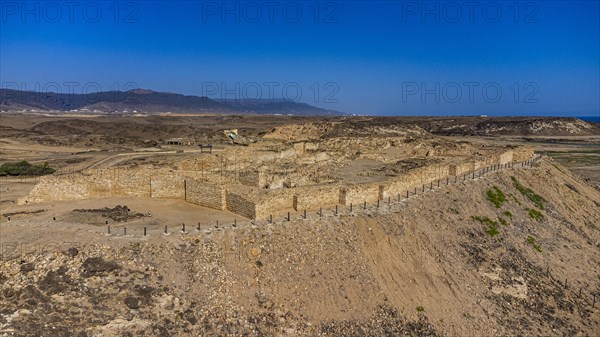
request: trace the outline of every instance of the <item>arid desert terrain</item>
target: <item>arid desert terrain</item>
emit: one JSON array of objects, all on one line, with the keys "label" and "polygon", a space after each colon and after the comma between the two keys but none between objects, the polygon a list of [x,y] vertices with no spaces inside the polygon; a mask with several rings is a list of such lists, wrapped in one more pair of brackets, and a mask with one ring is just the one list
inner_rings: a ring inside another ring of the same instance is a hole
[{"label": "arid desert terrain", "polygon": [[88,115],[3,113],[0,117],[0,165],[26,161],[41,171],[35,174],[7,174],[0,177],[0,336],[597,336],[600,329],[600,125],[571,118],[515,117],[307,117],[260,115]]}]

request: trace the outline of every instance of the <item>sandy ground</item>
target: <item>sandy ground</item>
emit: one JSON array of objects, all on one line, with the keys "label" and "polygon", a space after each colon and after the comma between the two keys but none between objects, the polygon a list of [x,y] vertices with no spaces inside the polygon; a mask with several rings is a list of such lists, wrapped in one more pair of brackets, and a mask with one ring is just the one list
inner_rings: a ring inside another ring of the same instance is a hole
[{"label": "sandy ground", "polygon": [[[3,242],[33,245],[33,254],[11,254],[2,267],[2,275],[13,275],[1,288],[15,290],[17,298],[3,295],[4,316],[20,309],[26,309],[7,326],[15,330],[27,326],[34,332],[46,323],[52,325],[56,336],[86,330],[109,336],[122,333],[183,336],[200,334],[299,335],[397,335],[462,336],[566,335],[593,336],[600,327],[600,307],[592,308],[592,297],[600,288],[600,228],[600,193],[552,161],[542,161],[535,169],[516,169],[430,191],[399,204],[342,215],[287,222],[280,218],[274,225],[261,224],[211,229],[187,234],[108,236],[97,231],[97,226],[50,221],[44,213],[1,223]],[[514,188],[511,175],[546,199],[542,220],[531,219],[527,210],[536,207]],[[472,220],[472,216],[505,217],[508,225],[498,225],[499,235],[490,238],[484,224]],[[508,196],[500,209],[488,202],[486,191],[495,185]],[[90,266],[91,257],[117,262],[118,269]],[[48,321],[53,317],[61,317],[61,307],[76,310],[67,321]],[[33,296],[26,284],[33,284],[43,292]],[[25,299],[35,297],[40,309],[36,311]],[[63,279],[48,274],[51,269],[65,272]],[[77,256],[69,257],[67,248],[78,248]],[[118,200],[139,211],[133,201]],[[540,252],[527,240],[534,236]],[[12,244],[10,252],[21,252]],[[94,317],[84,314],[94,309]],[[97,206],[115,204],[107,201]],[[556,183],[547,185],[549,177]]]},{"label": "sandy ground", "polygon": [[[230,213],[205,208],[174,200],[123,198],[56,202],[19,206],[12,202],[30,191],[36,179],[0,178],[0,329],[0,336],[241,336],[596,336],[600,326],[600,191],[592,185],[597,176],[595,153],[568,155],[589,148],[597,139],[586,135],[585,144],[550,144],[547,138],[531,140],[511,137],[482,138],[448,137],[451,141],[466,140],[488,144],[531,144],[541,151],[557,152],[530,168],[518,168],[439,188],[387,205],[341,210],[339,217],[329,208],[322,217],[312,211],[306,221],[296,212],[290,222],[278,216],[272,225],[263,220],[253,224]],[[197,153],[173,154],[139,153],[141,143],[166,126],[174,128],[160,137],[177,136],[183,121],[172,117],[157,126],[152,119],[143,119],[129,134],[117,139],[96,135],[106,131],[97,125],[73,122],[66,117],[11,118],[10,129],[1,149],[2,162],[23,159],[50,161],[63,173],[95,165],[105,167],[143,158],[165,164]],[[133,212],[148,215],[123,222],[110,221],[111,235],[101,215],[72,210],[112,208],[124,204]],[[260,117],[245,126],[253,136],[285,121]],[[376,178],[357,174],[372,168],[374,163],[366,160],[336,173],[367,180]],[[242,127],[246,121],[212,116],[212,129]],[[511,176],[545,200],[541,209],[516,188]],[[488,199],[487,194],[494,186],[504,192],[506,199],[498,209]],[[67,119],[66,124],[45,124],[50,134],[43,137],[31,130],[39,123]],[[72,137],[64,126],[75,127],[81,124],[89,128],[85,137]],[[489,219],[498,233],[490,236],[490,225],[473,218]],[[208,132],[204,142],[219,139],[218,132]],[[98,123],[114,123],[111,119],[99,116]],[[118,126],[111,126],[109,134],[123,132]],[[542,215],[533,219],[531,209]],[[166,224],[170,235],[162,234]],[[180,232],[185,222],[187,233]]]},{"label": "sandy ground", "polygon": [[[107,233],[106,219],[111,226],[112,232],[119,235],[123,235],[123,227],[127,227],[128,235],[141,236],[145,226],[149,236],[158,236],[163,234],[165,225],[170,232],[183,230],[183,224],[187,225],[187,231],[195,231],[200,222],[200,228],[216,227],[218,222],[222,225],[230,225],[237,221],[246,221],[248,220],[227,211],[221,211],[190,204],[180,200],[166,200],[147,198],[122,197],[101,199],[67,201],[20,206],[7,206],[2,209],[3,216],[1,222],[4,230],[16,226],[28,231],[36,229],[43,232],[49,228],[72,228],[76,230],[84,229],[89,232],[99,234]],[[98,217],[85,217],[79,214],[74,214],[73,210],[80,209],[86,210],[106,208],[112,208],[118,205],[124,205],[131,209],[131,212],[145,214],[143,218],[124,223],[116,223],[111,220]],[[12,213],[10,222],[6,215]]]}]

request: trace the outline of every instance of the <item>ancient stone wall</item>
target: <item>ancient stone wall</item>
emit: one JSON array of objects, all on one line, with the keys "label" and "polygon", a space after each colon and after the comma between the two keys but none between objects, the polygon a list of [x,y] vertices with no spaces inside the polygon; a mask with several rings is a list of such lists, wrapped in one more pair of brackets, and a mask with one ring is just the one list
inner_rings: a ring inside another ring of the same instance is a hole
[{"label": "ancient stone wall", "polygon": [[520,147],[513,149],[513,161],[516,162],[522,162],[532,158],[534,154],[534,152],[533,148],[527,147]]},{"label": "ancient stone wall", "polygon": [[239,172],[238,179],[239,183],[243,185],[258,188],[263,188],[266,184],[266,173],[262,170],[248,170]]},{"label": "ancient stone wall", "polygon": [[111,196],[125,196],[148,197],[153,193],[151,186],[152,184],[151,179],[156,172],[151,173],[149,169],[136,169],[132,170],[114,169],[112,170],[90,170],[83,173],[91,178],[90,181],[84,180],[81,183],[88,185],[91,180],[99,178],[107,180],[107,184],[111,187]]},{"label": "ancient stone wall", "polygon": [[[407,191],[421,190],[424,184],[427,187],[447,177],[460,176],[478,169],[496,164],[504,164],[514,161],[521,162],[533,157],[533,150],[529,148],[516,148],[511,150],[481,153],[475,159],[471,158],[460,162],[434,164],[417,168],[385,181],[361,184],[348,184],[312,185],[287,188],[263,189],[267,177],[278,177],[273,172],[260,170],[245,170],[239,174],[239,184],[232,178],[223,179],[220,174],[218,181],[207,180],[205,172],[192,169],[186,170],[175,170],[145,166],[140,168],[93,170],[66,176],[45,176],[32,190],[29,196],[19,199],[18,203],[99,198],[118,196],[128,196],[183,199],[188,202],[215,209],[230,211],[248,218],[267,218],[293,211],[312,210],[322,208],[331,208],[338,204],[346,206],[353,204],[357,206],[365,202],[372,204],[382,199],[395,198],[399,195],[404,197]],[[304,173],[304,166],[296,170],[289,167],[281,169],[283,177],[290,176],[300,183],[305,183],[292,174]],[[297,147],[303,148],[306,144],[300,143]]]},{"label": "ancient stone wall", "polygon": [[87,187],[82,184],[68,182],[63,180],[62,177],[42,177],[37,185],[36,184],[30,192],[29,195],[19,199],[18,202],[20,204],[50,201],[69,200],[90,198]]},{"label": "ancient stone wall", "polygon": [[499,164],[503,165],[509,163],[513,161],[514,153],[512,150],[504,152],[500,155]]},{"label": "ancient stone wall", "polygon": [[185,179],[185,201],[202,206],[220,210],[224,210],[226,206],[226,192],[224,188],[193,179]]},{"label": "ancient stone wall", "polygon": [[450,165],[449,170],[449,175],[452,176],[462,176],[468,172],[472,171],[474,166],[473,163],[460,163],[458,164],[454,164]]},{"label": "ancient stone wall", "polygon": [[340,188],[339,200],[339,204],[349,206],[351,203],[355,205],[361,204],[366,201],[368,203],[373,203],[380,199],[380,184],[356,184]]},{"label": "ancient stone wall", "polygon": [[256,204],[247,198],[241,195],[234,193],[230,191],[226,191],[226,209],[236,214],[243,216],[247,218],[252,219],[256,218]]},{"label": "ancient stone wall", "polygon": [[280,189],[276,190],[269,190],[267,191],[256,199],[256,218],[266,218],[270,215],[283,214],[288,211],[293,210],[293,203],[294,195],[292,189]]},{"label": "ancient stone wall", "polygon": [[294,149],[297,155],[304,155],[306,152],[306,143],[304,142],[299,142],[293,144]]},{"label": "ancient stone wall", "polygon": [[29,196],[20,199],[19,203],[63,200],[71,200],[97,198],[116,196],[126,196],[185,199],[184,178],[182,172],[167,170],[142,169],[127,171],[112,169],[114,170],[91,170],[66,176],[50,176],[41,178],[40,182],[32,189]]},{"label": "ancient stone wall", "polygon": [[259,172],[257,171],[245,171],[239,173],[238,180],[240,184],[252,187],[259,187]]},{"label": "ancient stone wall", "polygon": [[[150,186],[152,194],[151,198],[183,199],[185,199],[186,192],[185,191],[185,180],[183,177],[175,175],[176,176],[170,176],[154,177],[150,179]],[[143,191],[143,186],[141,186],[141,187]]]},{"label": "ancient stone wall", "polygon": [[322,207],[326,208],[334,206],[339,202],[340,187],[337,185],[333,185],[329,186],[302,187],[294,189],[293,203],[293,207],[297,212],[305,209],[310,210],[318,209]]},{"label": "ancient stone wall", "polygon": [[401,176],[394,179],[382,183],[381,199],[396,198],[398,195],[405,196],[407,191],[412,191],[416,188],[421,189],[424,184],[426,185],[446,177],[450,175],[450,173],[457,170],[455,165],[447,165],[438,164],[434,165],[422,167],[412,170]]}]

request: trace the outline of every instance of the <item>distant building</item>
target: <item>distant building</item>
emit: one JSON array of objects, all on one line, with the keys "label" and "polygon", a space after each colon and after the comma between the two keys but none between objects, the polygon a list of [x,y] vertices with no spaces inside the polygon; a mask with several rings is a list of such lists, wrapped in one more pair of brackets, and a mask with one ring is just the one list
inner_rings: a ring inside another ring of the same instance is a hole
[{"label": "distant building", "polygon": [[165,141],[165,145],[181,145],[179,146],[188,145],[192,145],[192,141],[190,139],[186,138],[170,138],[172,139],[168,139]]}]

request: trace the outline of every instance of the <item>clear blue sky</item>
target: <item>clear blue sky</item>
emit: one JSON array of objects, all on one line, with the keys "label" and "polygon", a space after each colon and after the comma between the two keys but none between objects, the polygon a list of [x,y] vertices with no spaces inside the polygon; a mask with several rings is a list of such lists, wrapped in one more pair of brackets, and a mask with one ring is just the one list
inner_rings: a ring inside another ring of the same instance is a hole
[{"label": "clear blue sky", "polygon": [[289,98],[331,109],[360,114],[439,115],[483,114],[494,115],[600,115],[600,7],[598,1],[481,1],[472,6],[468,2],[426,1],[306,1],[256,1],[118,1],[85,1],[61,2],[1,0],[0,21],[0,81],[3,87],[69,92],[139,88],[221,98]]}]

